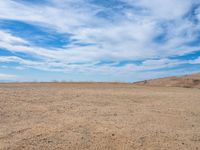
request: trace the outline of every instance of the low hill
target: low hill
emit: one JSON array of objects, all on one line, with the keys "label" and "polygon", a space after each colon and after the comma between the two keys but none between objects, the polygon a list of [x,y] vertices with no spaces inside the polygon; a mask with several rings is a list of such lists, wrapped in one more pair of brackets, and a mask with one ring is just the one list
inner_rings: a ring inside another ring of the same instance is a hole
[{"label": "low hill", "polygon": [[162,78],[150,80],[147,80],[135,83],[137,85],[155,86],[160,86],[177,87],[194,88],[200,88],[200,73],[196,73],[194,74],[181,76],[179,77],[177,76]]}]

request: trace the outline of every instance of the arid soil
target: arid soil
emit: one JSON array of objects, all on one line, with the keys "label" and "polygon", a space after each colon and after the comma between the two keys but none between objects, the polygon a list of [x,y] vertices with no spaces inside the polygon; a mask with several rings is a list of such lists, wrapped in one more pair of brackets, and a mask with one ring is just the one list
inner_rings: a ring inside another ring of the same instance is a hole
[{"label": "arid soil", "polygon": [[200,89],[196,88],[160,87],[151,87],[139,86],[131,84],[103,83],[28,83],[26,84],[0,84],[0,149],[3,150],[68,150],[200,150]]},{"label": "arid soil", "polygon": [[192,74],[179,77],[175,76],[171,77],[163,78],[151,80],[139,82],[134,84],[138,85],[153,86],[162,86],[173,87],[177,87],[194,88],[199,88],[200,90],[200,73],[194,73],[196,74]]}]

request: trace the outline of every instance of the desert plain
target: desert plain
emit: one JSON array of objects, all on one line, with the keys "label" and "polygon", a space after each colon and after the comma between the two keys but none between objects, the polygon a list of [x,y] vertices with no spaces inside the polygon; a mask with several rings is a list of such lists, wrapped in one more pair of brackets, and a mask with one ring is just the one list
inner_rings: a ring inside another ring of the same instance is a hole
[{"label": "desert plain", "polygon": [[0,84],[0,149],[3,150],[200,150],[200,89],[194,88],[151,86],[117,83],[10,83],[8,84]]}]

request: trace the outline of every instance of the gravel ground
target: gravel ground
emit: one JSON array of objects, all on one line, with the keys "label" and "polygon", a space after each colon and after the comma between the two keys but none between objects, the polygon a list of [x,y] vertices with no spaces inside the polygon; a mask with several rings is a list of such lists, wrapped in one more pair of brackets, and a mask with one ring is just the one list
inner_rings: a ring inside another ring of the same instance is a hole
[{"label": "gravel ground", "polygon": [[29,83],[25,84],[0,84],[0,150],[51,150],[55,149],[72,150],[200,150],[200,89],[167,87],[152,87],[138,86],[129,84],[105,83]]}]

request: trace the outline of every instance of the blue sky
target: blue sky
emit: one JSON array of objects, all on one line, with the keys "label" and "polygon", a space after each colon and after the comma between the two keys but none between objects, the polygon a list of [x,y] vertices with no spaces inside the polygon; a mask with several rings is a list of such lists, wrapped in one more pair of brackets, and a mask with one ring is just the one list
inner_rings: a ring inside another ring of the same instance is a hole
[{"label": "blue sky", "polygon": [[180,75],[198,72],[200,71],[200,0],[102,0],[1,0],[0,6],[0,81],[104,81],[108,81],[131,82],[148,79],[176,75]]}]

